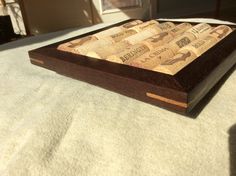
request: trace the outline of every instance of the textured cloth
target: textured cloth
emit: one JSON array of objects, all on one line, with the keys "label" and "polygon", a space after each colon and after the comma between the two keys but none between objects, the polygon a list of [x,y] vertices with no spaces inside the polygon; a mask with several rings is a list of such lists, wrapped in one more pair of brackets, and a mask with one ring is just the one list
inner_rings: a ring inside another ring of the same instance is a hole
[{"label": "textured cloth", "polygon": [[27,51],[87,32],[109,24],[102,24],[87,28],[68,30],[24,39],[0,46],[0,176],[96,176],[194,176],[232,176],[234,171],[236,145],[228,131],[236,122],[236,74],[234,71],[224,84],[195,120],[115,93],[90,84],[66,77],[49,70],[30,64]]}]

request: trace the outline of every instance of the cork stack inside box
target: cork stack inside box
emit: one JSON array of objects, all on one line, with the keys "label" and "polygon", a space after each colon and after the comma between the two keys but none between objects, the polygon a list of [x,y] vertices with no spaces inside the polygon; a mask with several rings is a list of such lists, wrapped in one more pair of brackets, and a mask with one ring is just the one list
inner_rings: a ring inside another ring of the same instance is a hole
[{"label": "cork stack inside box", "polygon": [[[132,20],[116,25],[98,32],[97,31],[72,39],[35,50],[29,52],[32,63],[38,65],[57,71],[59,73],[86,81],[91,83],[137,99],[181,112],[190,112],[208,92],[235,63],[235,58],[229,58],[230,54],[234,51],[235,47],[231,47],[236,40],[232,26],[222,25],[212,25],[204,23],[193,24],[189,23],[159,22],[156,20],[143,21],[139,20]],[[65,64],[65,62],[72,63],[67,67],[71,72],[60,67],[55,59],[60,60]],[[89,73],[80,72],[84,67],[89,68],[91,75],[89,79],[84,78],[85,74]],[[96,80],[100,76],[105,79],[99,82],[91,81],[91,76]],[[226,54],[221,54],[220,57],[217,53],[224,49],[228,50]],[[127,89],[127,86],[116,86],[116,85],[125,83],[132,87]],[[47,48],[51,48],[55,54],[50,55],[49,49],[46,53]],[[119,83],[108,83],[107,78],[113,80]],[[101,75],[94,71],[96,70],[104,73]],[[211,67],[206,63],[213,63]],[[75,64],[79,67],[74,68]],[[113,86],[107,84],[114,84]]]}]

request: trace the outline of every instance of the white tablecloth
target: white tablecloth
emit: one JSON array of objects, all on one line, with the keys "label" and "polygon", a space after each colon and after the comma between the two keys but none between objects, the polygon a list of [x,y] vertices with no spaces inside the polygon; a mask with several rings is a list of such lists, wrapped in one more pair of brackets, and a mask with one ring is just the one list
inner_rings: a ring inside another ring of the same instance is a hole
[{"label": "white tablecloth", "polygon": [[[19,176],[59,176],[64,175],[75,176],[157,176],[227,176],[232,175],[234,170],[236,145],[232,136],[228,131],[236,124],[236,72],[232,73],[225,83],[196,119],[187,118],[178,114],[123,96],[83,82],[59,75],[52,71],[31,65],[27,54],[28,50],[33,49],[108,25],[101,24],[96,26],[80,29],[72,29],[44,35],[27,38],[0,46],[0,175]],[[213,22],[209,18],[206,22]]]}]

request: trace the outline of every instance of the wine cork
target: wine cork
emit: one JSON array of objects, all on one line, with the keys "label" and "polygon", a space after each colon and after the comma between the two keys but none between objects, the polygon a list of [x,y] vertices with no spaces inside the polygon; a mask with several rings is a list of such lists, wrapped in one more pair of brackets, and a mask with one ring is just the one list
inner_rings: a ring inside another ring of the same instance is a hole
[{"label": "wine cork", "polygon": [[91,36],[88,36],[74,40],[70,41],[71,42],[64,43],[58,46],[57,49],[64,51],[70,52],[76,47],[81,46],[85,44],[90,43],[99,39],[95,38],[97,37]]},{"label": "wine cork", "polygon": [[[192,51],[195,55],[199,56],[209,49],[217,43],[217,41],[214,37],[210,36],[206,36],[202,38],[200,38],[194,41],[188,45],[182,48],[183,50],[187,50]],[[179,51],[182,52],[182,50]]]},{"label": "wine cork", "polygon": [[161,23],[158,25],[158,29],[159,27],[163,33],[164,32],[172,30],[174,27],[175,29],[175,24],[171,22],[163,22],[165,23]]},{"label": "wine cork", "polygon": [[106,59],[108,56],[113,55],[115,54],[123,51],[129,47],[130,47],[130,44],[126,42],[119,42],[117,43],[116,43],[110,46],[105,47],[101,47],[93,51],[88,52],[86,55],[87,56],[99,59]]},{"label": "wine cork", "polygon": [[71,52],[78,54],[86,55],[89,51],[92,51],[100,47],[103,47],[108,46],[113,44],[113,41],[110,40],[106,38],[103,39],[99,40],[98,40],[85,44],[84,45],[73,48],[73,50]]},{"label": "wine cork", "polygon": [[210,31],[209,35],[213,37],[219,41],[226,37],[228,35],[233,31],[229,26],[223,25],[221,25],[215,28],[211,31]]},{"label": "wine cork", "polygon": [[134,44],[133,45],[138,43],[155,35],[159,33],[159,31],[158,31],[154,28],[150,28],[148,29],[147,29],[136,34],[126,38],[124,40],[130,43],[130,44]]},{"label": "wine cork", "polygon": [[144,40],[142,43],[145,44],[151,48],[155,48],[165,44],[170,41],[173,40],[174,37],[169,33],[167,32],[163,32],[159,34],[158,34]]},{"label": "wine cork", "polygon": [[140,32],[150,28],[157,28],[158,31],[157,25],[160,24],[155,20],[151,20],[146,22],[145,22],[141,24],[135,26],[129,29],[133,29],[137,31],[138,32]]},{"label": "wine cork", "polygon": [[165,46],[161,46],[144,55],[133,60],[127,62],[127,64],[137,67],[147,69],[151,69],[155,67],[159,64],[165,60],[174,56],[174,54],[169,48]]},{"label": "wine cork", "polygon": [[167,44],[174,53],[177,53],[180,49],[189,44],[193,41],[195,40],[195,36],[193,34],[189,33],[184,33],[184,34],[178,37]]},{"label": "wine cork", "polygon": [[100,32],[93,35],[98,39],[102,39],[109,36],[119,33],[120,33],[127,29],[131,29],[133,27],[138,26],[143,24],[144,23],[140,20],[134,20],[136,21],[132,21],[124,24],[120,26],[114,27],[111,28]]},{"label": "wine cork", "polygon": [[175,37],[182,34],[189,29],[193,27],[192,26],[190,23],[182,23],[178,25],[174,28],[169,31],[170,34],[174,37]]},{"label": "wine cork", "polygon": [[132,60],[139,57],[148,52],[150,52],[150,50],[146,45],[142,44],[137,44],[129,47],[124,51],[114,55],[108,56],[106,60],[107,60],[118,63],[124,63],[130,60]]},{"label": "wine cork", "polygon": [[129,22],[122,25],[120,26],[123,28],[128,29],[143,23],[143,21],[139,20],[135,20],[130,22]]},{"label": "wine cork", "polygon": [[199,23],[201,24],[198,24],[193,27],[187,31],[185,32],[193,34],[196,38],[204,37],[206,35],[212,30],[212,28],[209,24],[203,23]]},{"label": "wine cork", "polygon": [[187,50],[182,50],[182,51],[178,53],[178,54],[171,58],[166,60],[158,65],[154,68],[153,67],[153,71],[155,71],[171,75],[174,75],[197,58],[197,55],[192,52],[193,51]]},{"label": "wine cork", "polygon": [[125,29],[124,28],[119,26],[120,27],[113,27],[103,31],[97,33],[92,36],[94,36],[98,39],[102,39],[111,35],[113,35],[124,31]]},{"label": "wine cork", "polygon": [[121,32],[108,36],[108,38],[109,38],[115,42],[118,42],[126,38],[135,34],[137,34],[137,32],[136,31],[132,29],[127,29],[129,30],[125,30]]}]

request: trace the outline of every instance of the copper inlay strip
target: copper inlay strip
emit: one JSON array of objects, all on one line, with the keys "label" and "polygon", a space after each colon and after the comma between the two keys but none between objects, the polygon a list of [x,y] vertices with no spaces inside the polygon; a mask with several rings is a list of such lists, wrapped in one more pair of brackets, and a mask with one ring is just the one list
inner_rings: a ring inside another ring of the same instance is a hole
[{"label": "copper inlay strip", "polygon": [[146,95],[147,96],[151,98],[156,99],[160,101],[162,101],[166,103],[172,104],[185,108],[187,108],[187,103],[185,103],[174,100],[161,96],[151,93],[147,92]]},{"label": "copper inlay strip", "polygon": [[41,60],[35,59],[36,58],[31,58],[31,61],[38,63],[43,65],[45,63]]}]

